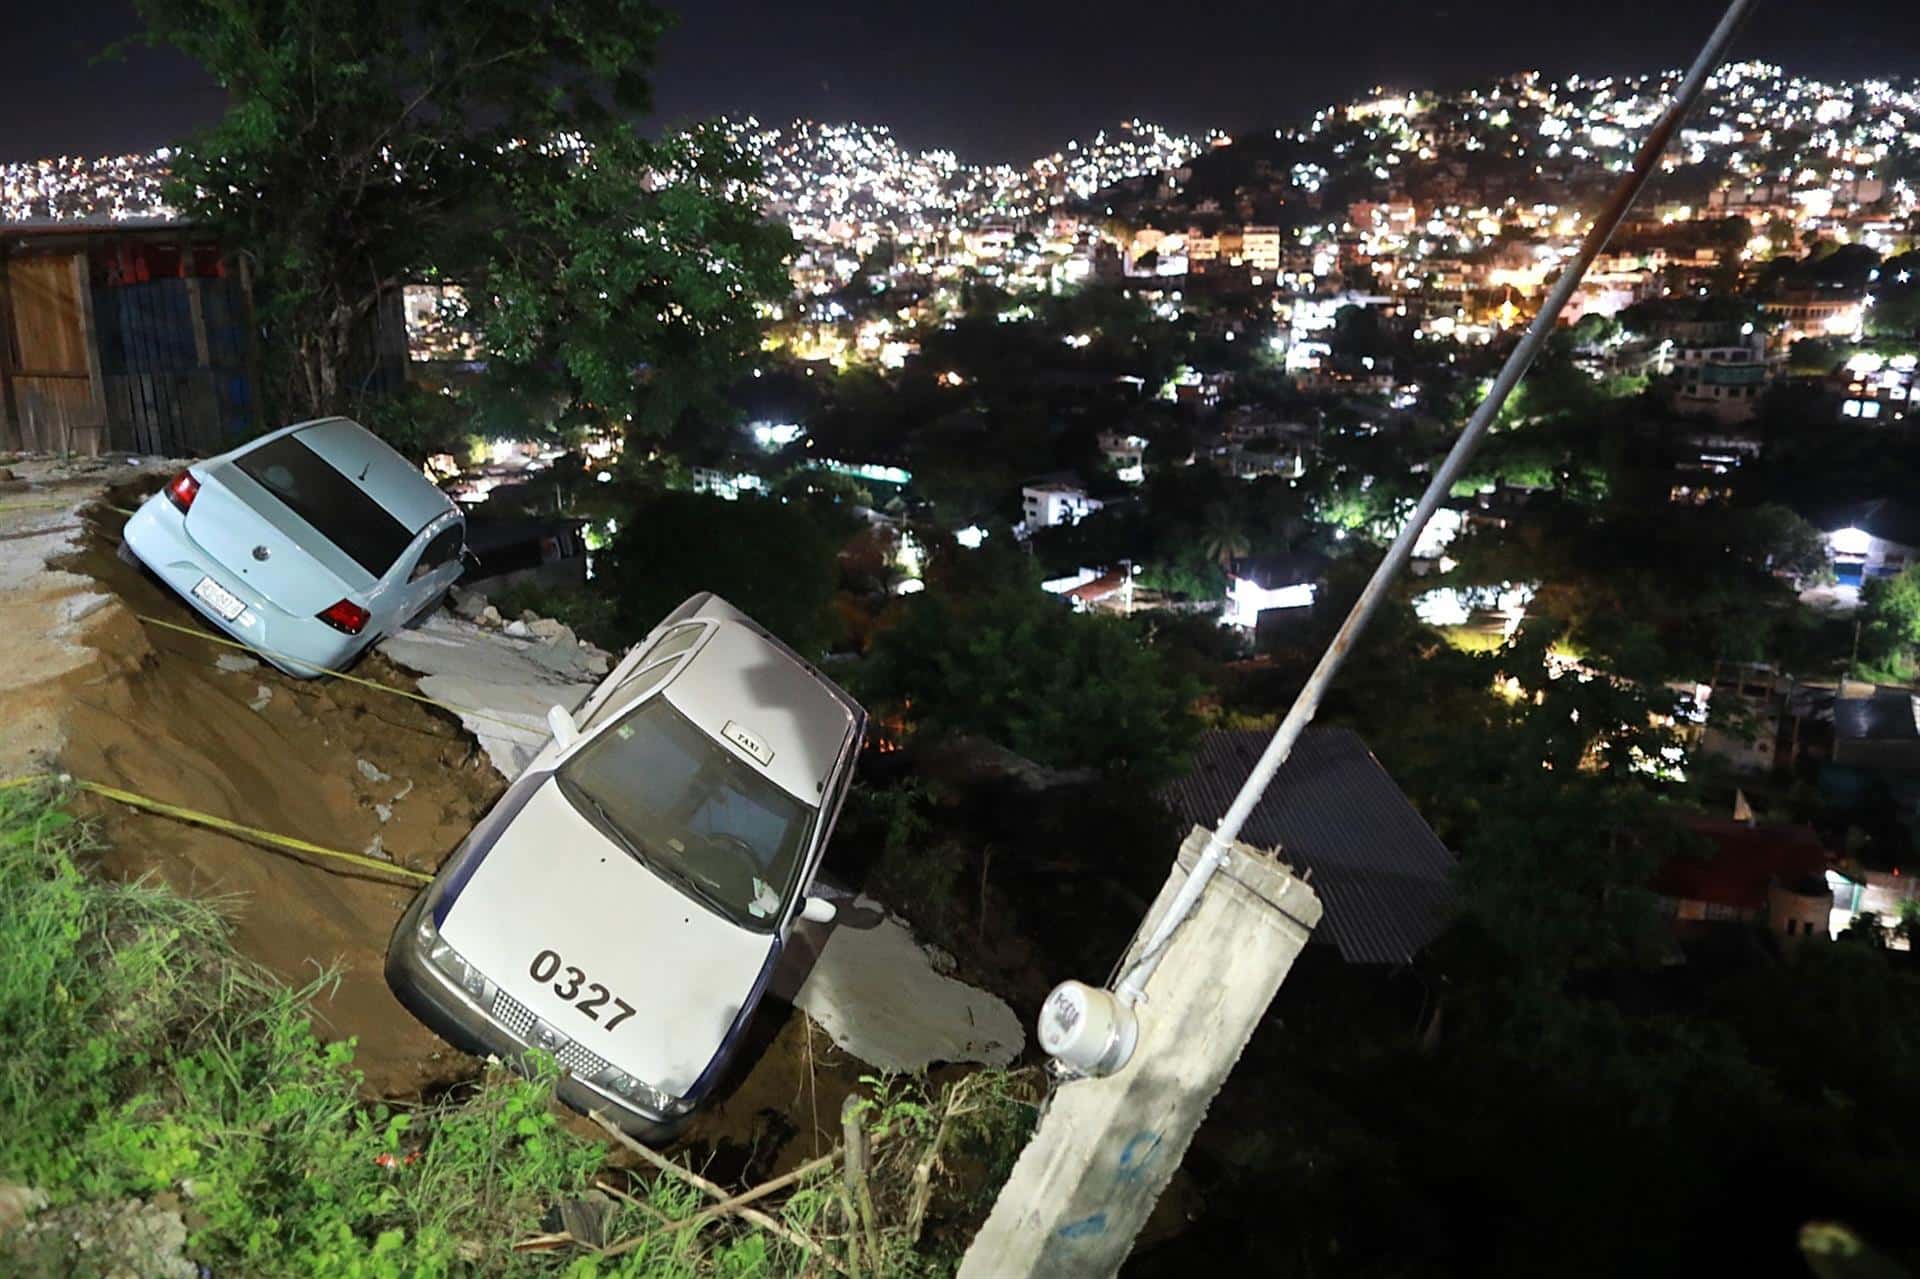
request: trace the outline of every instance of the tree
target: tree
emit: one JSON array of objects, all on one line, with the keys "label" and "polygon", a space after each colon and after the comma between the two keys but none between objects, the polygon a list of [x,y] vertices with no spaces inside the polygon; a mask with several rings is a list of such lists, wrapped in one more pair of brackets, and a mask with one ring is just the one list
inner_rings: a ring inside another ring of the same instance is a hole
[{"label": "tree", "polygon": [[1875,303],[1867,313],[1867,328],[1874,336],[1909,340],[1920,334],[1920,251],[1910,251],[1889,259],[1881,266],[1879,279],[1873,286]]},{"label": "tree", "polygon": [[705,391],[727,356],[751,345],[754,301],[780,285],[785,233],[761,226],[739,185],[747,170],[723,139],[705,132],[657,144],[639,139],[623,116],[648,106],[648,72],[664,18],[649,0],[483,0],[451,7],[429,0],[226,3],[221,0],[138,0],[149,44],[170,46],[199,61],[228,93],[225,117],[183,143],[174,159],[167,199],[256,270],[272,413],[285,416],[357,411],[389,387],[398,289],[422,278],[462,285],[493,370],[543,422],[638,417],[658,425]]},{"label": "tree", "polygon": [[688,597],[705,589],[717,592],[806,657],[818,658],[835,638],[831,609],[836,580],[835,547],[803,510],[771,499],[744,498],[734,503],[712,496],[674,492],[658,495],[624,517],[611,546],[596,560],[597,576],[618,601],[617,616],[628,642],[639,637]]},{"label": "tree", "polygon": [[863,697],[882,714],[899,714],[924,732],[976,732],[1038,762],[1058,767],[1092,767],[1151,783],[1167,779],[1181,768],[1198,726],[1189,708],[1197,687],[1168,670],[1160,654],[1144,646],[1122,618],[1077,613],[1025,580],[1005,581],[969,592],[935,588],[906,599],[900,623],[881,635],[856,679]]},{"label": "tree", "polygon": [[1789,508],[1779,504],[1767,504],[1741,513],[1734,519],[1735,548],[1757,567],[1787,576],[1797,583],[1821,576],[1829,570],[1826,539],[1821,531]]},{"label": "tree", "polygon": [[1894,576],[1872,578],[1860,589],[1863,611],[1860,653],[1876,669],[1903,678],[1912,667],[1914,647],[1920,646],[1920,565],[1915,565]]},{"label": "tree", "polygon": [[1230,570],[1234,562],[1248,554],[1249,544],[1244,517],[1235,504],[1220,502],[1208,508],[1201,542],[1208,556],[1223,569]]}]

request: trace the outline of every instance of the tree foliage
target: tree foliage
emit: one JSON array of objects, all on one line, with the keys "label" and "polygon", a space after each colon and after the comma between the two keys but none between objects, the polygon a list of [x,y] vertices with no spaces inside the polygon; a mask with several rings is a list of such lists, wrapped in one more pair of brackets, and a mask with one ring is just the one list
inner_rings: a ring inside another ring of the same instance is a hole
[{"label": "tree foliage", "polygon": [[836,579],[835,547],[803,510],[769,499],[744,498],[734,503],[712,496],[669,491],[644,502],[623,519],[610,547],[597,559],[597,576],[605,579],[604,589],[616,598],[623,642],[633,642],[692,594],[715,591],[807,658],[818,658],[835,638],[831,608]]},{"label": "tree foliage", "polygon": [[500,0],[450,7],[433,0],[225,3],[221,0],[139,0],[148,43],[174,47],[202,64],[229,95],[222,120],[186,141],[174,157],[169,201],[254,266],[274,411],[285,415],[351,412],[392,387],[401,286],[424,279],[463,285],[492,370],[519,398],[521,428],[588,417],[665,422],[706,393],[728,356],[750,345],[754,300],[778,285],[786,233],[761,226],[744,198],[742,161],[711,133],[654,144],[637,137],[623,115],[648,106],[648,73],[664,17],[648,0],[556,0],[531,6]]},{"label": "tree foliage", "polygon": [[859,677],[861,691],[881,712],[898,712],[923,730],[979,733],[1040,763],[1061,767],[1089,766],[1154,782],[1171,776],[1183,763],[1197,727],[1188,706],[1197,690],[1188,680],[1170,674],[1159,654],[1144,646],[1121,618],[1077,613],[1024,580],[1004,581],[977,591],[930,590],[907,600],[899,624],[882,634]]}]

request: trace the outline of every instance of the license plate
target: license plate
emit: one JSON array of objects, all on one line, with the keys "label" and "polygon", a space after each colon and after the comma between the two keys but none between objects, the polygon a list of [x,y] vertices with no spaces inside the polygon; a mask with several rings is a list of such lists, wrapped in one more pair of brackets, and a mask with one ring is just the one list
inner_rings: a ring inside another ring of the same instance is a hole
[{"label": "license plate", "polygon": [[245,602],[209,577],[204,577],[192,590],[192,594],[225,620],[231,622],[238,618],[245,609]]}]

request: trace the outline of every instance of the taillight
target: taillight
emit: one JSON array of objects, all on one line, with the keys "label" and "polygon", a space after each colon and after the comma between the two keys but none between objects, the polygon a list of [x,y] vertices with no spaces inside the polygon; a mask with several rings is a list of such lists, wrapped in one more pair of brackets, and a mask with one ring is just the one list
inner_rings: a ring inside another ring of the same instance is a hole
[{"label": "taillight", "polygon": [[199,481],[188,471],[181,471],[166,487],[166,493],[171,502],[184,514],[188,512],[196,497],[200,487]]},{"label": "taillight", "polygon": [[343,598],[316,615],[319,620],[348,635],[358,635],[371,616],[367,610]]}]

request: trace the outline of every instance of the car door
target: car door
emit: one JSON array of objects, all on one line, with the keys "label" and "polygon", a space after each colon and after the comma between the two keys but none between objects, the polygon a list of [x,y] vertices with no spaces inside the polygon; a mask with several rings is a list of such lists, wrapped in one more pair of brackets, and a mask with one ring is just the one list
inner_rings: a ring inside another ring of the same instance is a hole
[{"label": "car door", "polygon": [[461,555],[464,544],[464,522],[457,518],[442,526],[429,537],[410,564],[404,556],[395,571],[402,575],[399,584],[396,624],[406,624],[433,605],[456,580],[461,569]]}]

